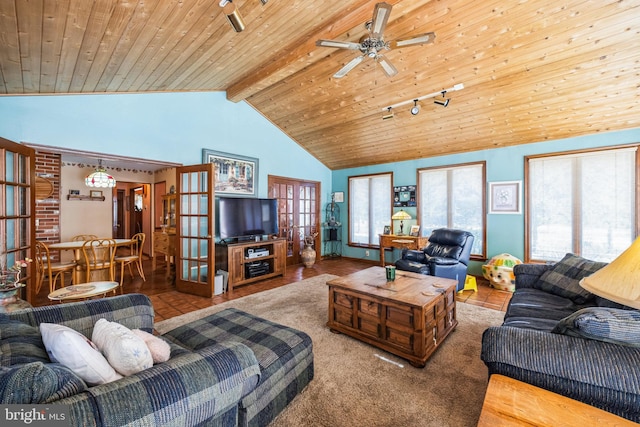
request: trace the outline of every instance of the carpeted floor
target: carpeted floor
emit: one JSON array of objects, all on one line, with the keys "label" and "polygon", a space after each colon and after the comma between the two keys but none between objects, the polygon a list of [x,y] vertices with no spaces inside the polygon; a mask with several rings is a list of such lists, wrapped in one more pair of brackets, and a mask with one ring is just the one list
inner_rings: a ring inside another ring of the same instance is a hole
[{"label": "carpeted floor", "polygon": [[476,426],[488,380],[486,368],[480,358],[481,334],[488,326],[501,325],[504,313],[463,303],[457,303],[458,326],[428,361],[425,369],[414,368],[402,359],[344,335],[331,333],[326,326],[327,317],[328,293],[325,282],[335,276],[326,274],[156,323],[156,331],[163,333],[185,323],[229,307],[234,307],[306,332],[312,337],[314,347],[315,377],[308,387],[299,395],[271,425],[271,427],[294,427],[309,426],[344,427],[449,426],[453,427]]}]

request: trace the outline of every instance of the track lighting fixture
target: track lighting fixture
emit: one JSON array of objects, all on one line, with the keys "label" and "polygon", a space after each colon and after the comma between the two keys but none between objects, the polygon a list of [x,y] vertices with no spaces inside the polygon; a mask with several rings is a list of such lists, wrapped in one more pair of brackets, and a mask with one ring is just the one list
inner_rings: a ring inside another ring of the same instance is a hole
[{"label": "track lighting fixture", "polygon": [[416,115],[420,112],[420,108],[418,105],[418,101],[416,98],[414,101],[414,106],[410,109],[412,115]]},{"label": "track lighting fixture", "polygon": [[387,110],[387,114],[383,115],[382,119],[385,120],[391,119],[394,117],[394,113],[391,111],[392,107],[389,107],[385,110]]},{"label": "track lighting fixture", "polygon": [[387,117],[388,115],[383,116],[383,119],[393,117],[393,114],[391,113],[391,109],[412,103],[415,105],[411,108],[411,112],[414,116],[418,114],[420,110],[418,103],[419,102],[425,99],[431,98],[435,98],[440,95],[442,96],[442,99],[435,99],[434,103],[445,107],[449,104],[450,100],[449,98],[445,98],[445,94],[448,92],[461,90],[464,89],[464,84],[460,83],[453,86],[453,87],[429,94],[418,97],[410,100],[404,101],[382,108],[382,111],[388,111],[391,117]]},{"label": "track lighting fixture", "polygon": [[243,31],[245,28],[245,24],[238,10],[231,0],[221,0],[219,4],[223,9],[223,13],[224,13],[228,21],[234,30],[234,31],[239,32]]},{"label": "track lighting fixture", "polygon": [[[232,0],[220,0],[219,5],[223,10],[223,12],[234,31],[239,32],[243,31],[245,28],[245,24],[241,15],[238,9],[233,5]],[[259,0],[263,6],[267,4],[268,0]]]},{"label": "track lighting fixture", "polygon": [[441,92],[442,96],[442,99],[435,99],[434,102],[435,104],[440,105],[444,107],[447,107],[450,101],[450,98],[445,98],[446,90]]}]

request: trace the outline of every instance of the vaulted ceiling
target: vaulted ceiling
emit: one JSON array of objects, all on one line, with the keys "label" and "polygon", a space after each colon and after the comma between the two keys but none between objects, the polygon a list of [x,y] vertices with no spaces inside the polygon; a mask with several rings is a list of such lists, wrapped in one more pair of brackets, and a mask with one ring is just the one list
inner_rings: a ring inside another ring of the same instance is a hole
[{"label": "vaulted ceiling", "polygon": [[[636,0],[512,0],[387,0],[393,7],[384,35],[387,41],[433,31],[436,35],[435,43],[389,50],[383,54],[400,72],[388,78],[375,60],[366,59],[340,80],[332,75],[360,53],[356,51],[315,46],[318,38],[357,42],[367,33],[364,23],[371,19],[376,0],[269,0],[264,6],[260,0],[234,0],[247,26],[243,32],[234,32],[216,0],[1,0],[0,5],[0,94],[118,93],[172,91],[226,91],[229,101],[246,101],[329,168],[336,169],[500,147],[640,127],[640,1]],[[446,94],[451,103],[445,108],[428,99],[421,101],[419,115],[409,113],[412,104],[393,109],[394,117],[383,121],[385,107],[458,85],[463,83],[464,89]]]}]

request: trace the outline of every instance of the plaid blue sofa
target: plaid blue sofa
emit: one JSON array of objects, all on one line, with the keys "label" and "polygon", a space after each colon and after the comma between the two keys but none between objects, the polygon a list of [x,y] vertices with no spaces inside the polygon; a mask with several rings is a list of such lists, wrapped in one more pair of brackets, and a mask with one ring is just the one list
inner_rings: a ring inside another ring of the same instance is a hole
[{"label": "plaid blue sofa", "polygon": [[501,374],[551,391],[588,404],[636,422],[640,422],[640,312],[592,294],[579,287],[579,280],[605,265],[569,254],[557,264],[521,264],[514,267],[515,289],[501,326],[488,328],[483,334],[481,357],[488,368],[489,374]]},{"label": "plaid blue sofa", "polygon": [[24,356],[30,351],[37,356],[37,347],[41,342],[36,327],[41,323],[61,323],[91,338],[94,323],[101,318],[120,323],[130,328],[153,332],[154,318],[153,308],[147,296],[139,294],[130,294],[96,300],[41,307],[0,315],[0,403],[38,403],[67,405],[71,426],[237,426],[265,426],[313,379],[313,356],[311,339],[305,333],[233,309],[225,310],[171,331],[163,336],[171,345],[171,359],[140,372],[109,383],[90,387],[70,371],[57,363],[46,363]]}]

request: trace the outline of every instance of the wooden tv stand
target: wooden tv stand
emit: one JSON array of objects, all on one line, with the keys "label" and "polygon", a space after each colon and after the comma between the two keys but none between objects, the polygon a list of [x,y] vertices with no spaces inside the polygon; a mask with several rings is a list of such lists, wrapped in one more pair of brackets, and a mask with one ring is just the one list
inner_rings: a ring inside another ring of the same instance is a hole
[{"label": "wooden tv stand", "polygon": [[[250,241],[228,244],[216,244],[215,256],[216,262],[216,270],[224,270],[228,272],[228,290],[231,291],[234,287],[285,274],[286,266],[286,240],[282,238],[263,241]],[[256,252],[265,248],[267,253],[263,256],[250,258],[250,251]]]}]

